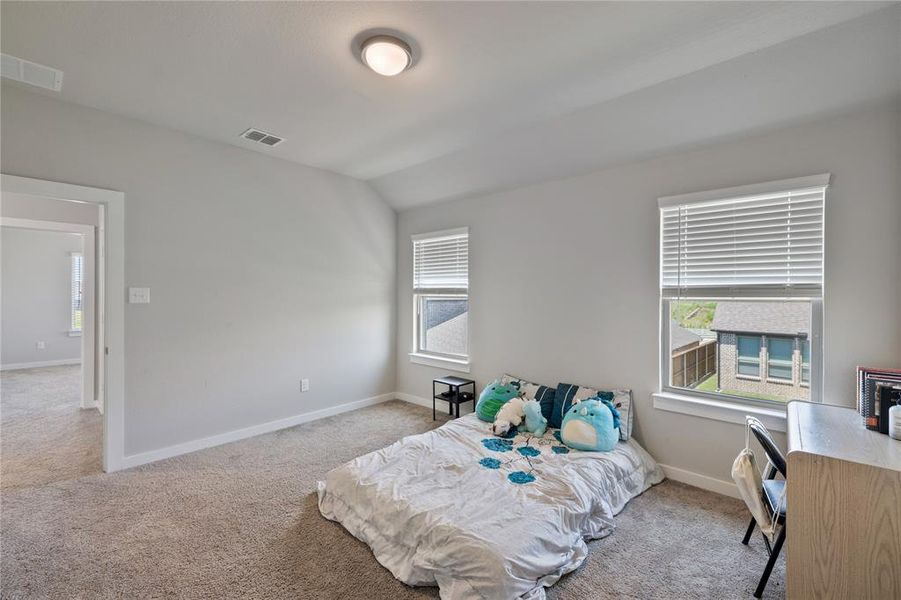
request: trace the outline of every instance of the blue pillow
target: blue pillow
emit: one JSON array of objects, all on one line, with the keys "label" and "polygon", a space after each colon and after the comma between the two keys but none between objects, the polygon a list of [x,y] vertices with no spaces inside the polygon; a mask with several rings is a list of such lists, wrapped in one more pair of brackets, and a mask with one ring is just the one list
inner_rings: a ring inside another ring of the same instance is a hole
[{"label": "blue pillow", "polygon": [[552,414],[548,419],[550,427],[559,429],[562,425],[562,420],[573,404],[575,400],[581,401],[598,396],[605,400],[613,400],[613,393],[609,392],[600,392],[594,389],[581,386],[575,384],[559,383],[554,398],[554,406]]},{"label": "blue pillow", "polygon": [[501,380],[502,383],[516,386],[520,391],[523,398],[527,400],[538,400],[541,406],[541,410],[542,416],[550,421],[554,408],[554,400],[556,392],[556,388],[533,383],[506,373]]},{"label": "blue pillow", "polygon": [[611,403],[620,415],[619,431],[621,440],[625,441],[630,438],[633,422],[632,397],[631,389],[617,389],[606,391],[601,391],[573,384],[560,383],[557,388],[554,403],[554,407],[552,415],[548,417],[549,427],[560,428],[564,417],[573,404],[574,400],[581,401],[596,396]]}]

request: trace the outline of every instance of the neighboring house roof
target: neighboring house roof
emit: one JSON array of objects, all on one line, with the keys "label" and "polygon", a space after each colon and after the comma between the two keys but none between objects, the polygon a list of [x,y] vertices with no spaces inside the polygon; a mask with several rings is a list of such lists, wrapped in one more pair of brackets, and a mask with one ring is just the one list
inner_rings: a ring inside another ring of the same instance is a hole
[{"label": "neighboring house roof", "polygon": [[460,349],[464,351],[467,346],[468,313],[464,312],[463,313],[451,318],[432,327],[426,330],[426,347],[429,348],[441,349],[443,351],[451,351],[451,349]]},{"label": "neighboring house roof", "polygon": [[717,337],[717,333],[708,329],[694,328],[685,328],[689,331],[697,335],[703,340],[715,340]]},{"label": "neighboring house roof", "polygon": [[720,332],[740,332],[797,336],[808,336],[810,329],[810,305],[802,302],[748,302],[724,301],[717,304],[711,329]]},{"label": "neighboring house roof", "polygon": [[678,325],[675,321],[671,320],[670,325],[670,333],[671,351],[675,351],[692,345],[696,345],[700,343],[702,338],[688,330]]}]

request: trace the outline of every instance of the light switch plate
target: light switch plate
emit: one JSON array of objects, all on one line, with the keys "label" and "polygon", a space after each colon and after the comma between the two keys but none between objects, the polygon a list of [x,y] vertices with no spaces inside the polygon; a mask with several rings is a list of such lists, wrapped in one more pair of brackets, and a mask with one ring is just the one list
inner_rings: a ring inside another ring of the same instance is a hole
[{"label": "light switch plate", "polygon": [[302,379],[301,380],[301,392],[308,392],[309,390],[310,383],[308,378],[304,378]]},{"label": "light switch plate", "polygon": [[129,294],[128,296],[130,304],[145,304],[150,303],[150,288],[146,287],[128,287]]}]

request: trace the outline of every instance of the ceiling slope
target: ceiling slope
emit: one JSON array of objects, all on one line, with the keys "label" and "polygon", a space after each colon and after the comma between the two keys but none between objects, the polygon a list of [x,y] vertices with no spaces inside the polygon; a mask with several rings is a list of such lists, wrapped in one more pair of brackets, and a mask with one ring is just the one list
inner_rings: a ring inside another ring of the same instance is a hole
[{"label": "ceiling slope", "polygon": [[[573,173],[673,148],[800,119],[886,96],[885,73],[886,31],[898,24],[899,6],[884,2],[303,2],[272,3],[142,2],[5,2],[0,3],[2,51],[65,71],[61,99],[370,181],[397,209]],[[395,78],[382,78],[362,66],[351,49],[360,32],[387,27],[408,35],[419,55],[415,68]],[[287,138],[275,148],[262,147],[239,137],[250,126]],[[832,35],[851,53],[843,56],[828,47]],[[863,68],[850,68],[850,57],[862,62]]]}]

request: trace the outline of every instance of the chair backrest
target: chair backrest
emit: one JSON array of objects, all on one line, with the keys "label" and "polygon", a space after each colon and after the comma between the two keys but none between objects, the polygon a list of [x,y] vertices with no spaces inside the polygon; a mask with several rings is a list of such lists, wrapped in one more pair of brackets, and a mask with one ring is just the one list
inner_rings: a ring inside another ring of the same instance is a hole
[{"label": "chair backrest", "polygon": [[787,479],[786,470],[786,459],[768,431],[757,419],[749,418],[748,423],[749,428],[763,448],[769,460],[783,477]]}]

